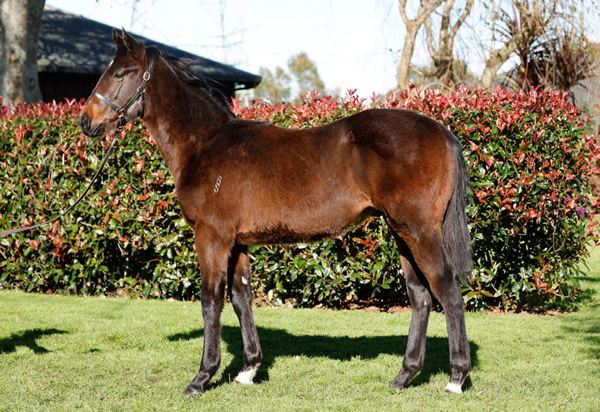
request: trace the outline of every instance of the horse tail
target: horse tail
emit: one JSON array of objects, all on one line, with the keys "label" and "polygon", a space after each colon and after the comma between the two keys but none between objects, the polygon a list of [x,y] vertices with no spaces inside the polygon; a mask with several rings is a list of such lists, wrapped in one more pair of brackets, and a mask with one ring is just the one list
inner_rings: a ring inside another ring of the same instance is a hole
[{"label": "horse tail", "polygon": [[465,280],[469,278],[473,269],[472,254],[472,242],[468,226],[468,219],[466,211],[466,207],[470,197],[469,193],[470,189],[470,184],[468,172],[465,160],[463,156],[461,145],[457,137],[446,129],[451,143],[454,154],[454,164],[455,168],[454,187],[453,193],[446,211],[442,227],[444,246],[448,257],[454,268],[458,280]]}]

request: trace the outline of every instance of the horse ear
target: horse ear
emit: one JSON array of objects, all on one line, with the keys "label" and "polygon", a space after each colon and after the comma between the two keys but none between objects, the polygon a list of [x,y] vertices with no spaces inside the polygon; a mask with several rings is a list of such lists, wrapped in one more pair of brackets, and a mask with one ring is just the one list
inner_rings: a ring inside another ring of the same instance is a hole
[{"label": "horse ear", "polygon": [[112,32],[112,36],[115,43],[117,49],[120,47],[125,45],[123,39],[115,29],[113,29]]},{"label": "horse ear", "polygon": [[124,43],[128,51],[132,56],[136,58],[140,58],[144,55],[145,49],[142,45],[123,29],[122,30]]}]

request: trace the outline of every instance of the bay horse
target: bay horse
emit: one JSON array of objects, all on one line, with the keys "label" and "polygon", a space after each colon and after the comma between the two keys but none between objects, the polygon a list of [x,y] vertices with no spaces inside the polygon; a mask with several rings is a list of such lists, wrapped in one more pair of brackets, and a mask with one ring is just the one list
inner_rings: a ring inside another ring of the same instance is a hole
[{"label": "bay horse", "polygon": [[251,385],[263,357],[252,311],[248,245],[314,241],[337,235],[369,216],[383,216],[394,235],[401,257],[412,313],[406,350],[401,370],[390,385],[404,389],[424,364],[426,332],[433,295],[440,303],[446,315],[451,371],[447,392],[460,393],[471,366],[459,281],[470,275],[472,268],[472,249],[465,208],[469,189],[468,175],[459,141],[448,129],[433,119],[412,111],[393,109],[366,110],[324,126],[299,130],[280,128],[265,122],[243,120],[235,117],[224,98],[177,60],[164,57],[154,48],[145,48],[123,29],[122,34],[112,31],[117,51],[80,113],[80,128],[88,136],[100,136],[140,117],[155,141],[174,179],[177,196],[185,221],[193,229],[201,276],[201,306],[204,325],[204,346],[199,372],[185,390],[191,394],[203,392],[220,365],[220,317],[227,287],[240,324],[243,343],[243,366],[235,381]]}]

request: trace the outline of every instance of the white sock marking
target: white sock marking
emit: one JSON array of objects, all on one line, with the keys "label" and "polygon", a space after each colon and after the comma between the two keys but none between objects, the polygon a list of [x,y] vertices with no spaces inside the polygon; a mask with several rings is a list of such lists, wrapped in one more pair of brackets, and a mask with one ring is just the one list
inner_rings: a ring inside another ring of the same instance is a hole
[{"label": "white sock marking", "polygon": [[244,384],[249,385],[253,384],[253,379],[255,376],[260,365],[261,364],[258,364],[245,371],[241,371],[237,376],[235,379],[235,381],[241,384]]},{"label": "white sock marking", "polygon": [[448,383],[445,389],[446,392],[450,393],[459,394],[463,394],[462,389],[460,384],[449,382],[451,383]]}]

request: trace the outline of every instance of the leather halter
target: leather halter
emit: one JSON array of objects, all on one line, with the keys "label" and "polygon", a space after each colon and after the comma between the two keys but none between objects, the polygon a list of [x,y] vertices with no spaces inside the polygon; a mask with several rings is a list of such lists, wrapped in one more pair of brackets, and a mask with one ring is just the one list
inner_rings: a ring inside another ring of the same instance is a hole
[{"label": "leather halter", "polygon": [[94,89],[91,94],[95,96],[110,108],[118,115],[119,121],[118,130],[121,130],[127,122],[126,114],[134,103],[141,99],[142,103],[142,110],[141,115],[142,117],[145,109],[145,89],[148,81],[150,80],[151,72],[156,61],[157,54],[158,54],[156,50],[152,48],[148,48],[147,51],[148,61],[146,70],[143,74],[142,81],[135,94],[120,108]]}]

